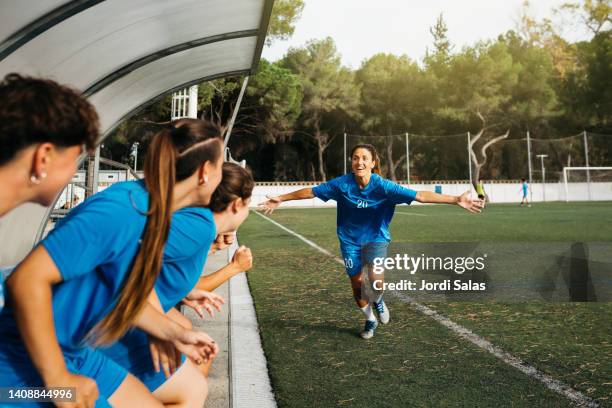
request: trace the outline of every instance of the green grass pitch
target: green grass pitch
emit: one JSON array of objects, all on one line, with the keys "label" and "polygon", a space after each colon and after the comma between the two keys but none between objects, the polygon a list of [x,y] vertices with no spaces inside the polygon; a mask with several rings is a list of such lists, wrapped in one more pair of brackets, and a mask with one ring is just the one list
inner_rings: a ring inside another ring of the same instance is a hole
[{"label": "green grass pitch", "polygon": [[[387,296],[393,320],[388,326],[380,326],[372,340],[364,341],[357,337],[364,319],[357,310],[342,266],[259,216],[252,214],[239,231],[239,241],[253,250],[254,266],[248,275],[276,399],[280,407],[444,407],[471,406],[564,407],[573,405],[564,397],[547,389],[544,385],[459,337],[449,330],[400,301]],[[589,396],[602,406],[612,406],[612,303],[556,303],[436,302],[429,306],[548,375]],[[481,215],[472,215],[451,206],[401,206],[397,208],[391,230],[394,242],[428,242],[505,241],[538,242],[612,241],[612,202],[535,204],[530,208],[520,208],[516,205],[489,205]],[[281,209],[272,214],[273,219],[337,255],[339,247],[335,232],[335,209]]]}]

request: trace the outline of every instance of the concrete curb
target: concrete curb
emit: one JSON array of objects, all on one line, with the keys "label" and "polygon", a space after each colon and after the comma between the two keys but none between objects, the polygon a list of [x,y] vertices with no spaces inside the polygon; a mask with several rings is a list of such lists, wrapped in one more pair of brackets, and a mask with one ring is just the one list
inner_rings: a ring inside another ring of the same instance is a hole
[{"label": "concrete curb", "polygon": [[230,349],[230,379],[231,385],[230,408],[276,408],[276,403],[268,374],[267,364],[261,344],[258,326],[254,307],[247,281],[246,274],[242,273],[232,278],[229,283],[230,315],[230,331],[229,335]]}]

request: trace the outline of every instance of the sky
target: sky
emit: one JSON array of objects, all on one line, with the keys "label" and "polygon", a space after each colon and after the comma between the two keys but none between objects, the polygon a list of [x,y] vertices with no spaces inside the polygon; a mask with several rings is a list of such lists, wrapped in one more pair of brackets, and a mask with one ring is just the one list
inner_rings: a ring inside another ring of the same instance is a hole
[{"label": "sky", "polygon": [[[448,35],[456,50],[466,45],[472,45],[479,40],[493,39],[505,31],[515,28],[524,0],[305,0],[305,6],[301,17],[295,25],[295,32],[291,39],[284,41],[277,40],[271,47],[265,47],[262,56],[272,61],[282,58],[288,48],[302,46],[311,39],[320,39],[330,36],[335,42],[344,64],[352,68],[358,68],[363,60],[379,52],[408,55],[411,59],[420,61],[425,54],[426,48],[432,46],[432,38],[428,28],[434,25],[439,14],[443,12],[448,28]],[[539,19],[543,17],[552,17],[552,9],[568,0],[531,0],[530,14]],[[587,33],[576,24],[564,24],[562,35],[571,41],[589,38]]]}]

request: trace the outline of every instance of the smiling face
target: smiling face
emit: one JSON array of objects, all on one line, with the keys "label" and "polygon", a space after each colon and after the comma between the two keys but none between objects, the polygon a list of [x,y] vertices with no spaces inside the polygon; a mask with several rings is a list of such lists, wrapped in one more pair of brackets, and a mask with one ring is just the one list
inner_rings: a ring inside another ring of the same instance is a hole
[{"label": "smiling face", "polygon": [[356,148],[351,158],[352,167],[352,171],[355,176],[362,177],[366,177],[371,175],[372,171],[376,165],[376,163],[373,159],[372,154],[368,149],[364,148]]}]

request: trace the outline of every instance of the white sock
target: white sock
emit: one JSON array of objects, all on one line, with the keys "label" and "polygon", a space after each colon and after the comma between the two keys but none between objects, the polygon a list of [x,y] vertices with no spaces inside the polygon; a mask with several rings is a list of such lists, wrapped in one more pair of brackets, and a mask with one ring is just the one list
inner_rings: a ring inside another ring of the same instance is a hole
[{"label": "white sock", "polygon": [[384,292],[381,291],[378,295],[378,296],[375,301],[375,303],[380,303],[382,300]]},{"label": "white sock", "polygon": [[371,321],[375,321],[377,320],[374,314],[370,305],[371,304],[369,304],[362,308],[360,308],[361,310],[365,315],[367,320]]}]

